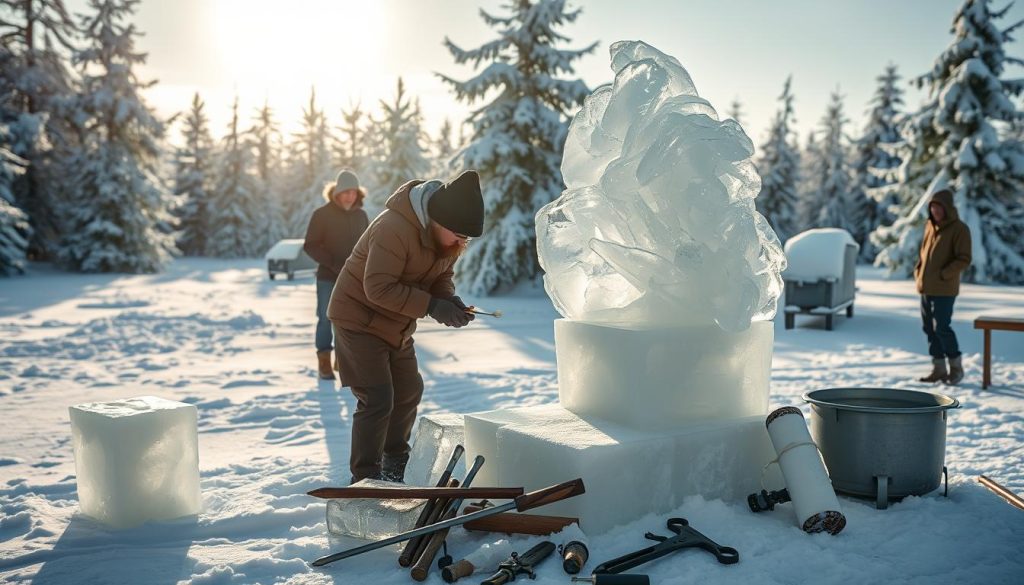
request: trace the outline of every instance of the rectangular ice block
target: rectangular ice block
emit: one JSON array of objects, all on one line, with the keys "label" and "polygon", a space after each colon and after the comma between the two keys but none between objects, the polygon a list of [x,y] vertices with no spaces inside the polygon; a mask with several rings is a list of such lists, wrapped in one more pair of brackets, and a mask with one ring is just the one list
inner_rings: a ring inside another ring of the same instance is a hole
[{"label": "rectangular ice block", "polygon": [[592,416],[636,428],[673,428],[682,422],[715,420],[767,414],[774,325],[770,322],[753,322],[747,331],[729,334],[716,326],[698,326],[663,328],[629,328],[558,319],[555,323],[556,354],[560,405],[582,416]]},{"label": "rectangular ice block", "polygon": [[483,455],[486,461],[475,477],[474,484],[480,486],[520,487],[519,486],[499,484],[497,471],[498,459],[497,437],[499,428],[515,424],[559,424],[579,418],[559,405],[548,405],[514,408],[475,413],[465,415],[465,436],[468,461],[473,461],[477,455]]},{"label": "rectangular ice block", "polygon": [[69,408],[80,506],[83,513],[114,527],[125,528],[140,525],[147,521],[168,519],[200,513],[201,509],[198,462],[197,411],[196,406],[151,396],[144,396],[125,400],[80,404]]},{"label": "rectangular ice block", "polygon": [[[429,487],[435,485],[450,459],[456,444],[465,446],[463,414],[439,413],[421,416],[418,425],[404,479],[404,484]],[[460,479],[466,475],[465,453],[460,459],[452,476]]]},{"label": "rectangular ice block", "polygon": [[[581,518],[581,528],[589,534],[601,534],[616,526],[632,522],[648,514],[663,514],[679,506],[685,496],[700,495],[708,499],[739,500],[760,489],[761,469],[775,456],[761,415],[738,419],[688,424],[672,430],[638,430],[600,420],[577,417],[562,423],[507,425],[496,430],[498,485],[521,486],[530,491],[579,477],[584,480],[586,494],[538,509],[534,513]],[[778,481],[777,472],[772,472],[768,482]]]},{"label": "rectangular ice block", "polygon": [[[395,500],[357,498],[353,499],[330,499],[327,504],[327,530],[333,534],[369,540],[377,540],[390,537],[414,528],[420,512],[426,501],[422,499],[399,499]],[[370,479],[365,479],[353,484],[354,487],[404,487],[404,484]]]}]

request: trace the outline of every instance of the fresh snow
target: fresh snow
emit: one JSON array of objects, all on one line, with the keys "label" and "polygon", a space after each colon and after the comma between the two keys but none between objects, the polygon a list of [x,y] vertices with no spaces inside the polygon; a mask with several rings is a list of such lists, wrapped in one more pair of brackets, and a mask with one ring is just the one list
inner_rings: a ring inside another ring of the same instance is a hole
[{"label": "fresh snow", "polygon": [[[4,414],[0,437],[0,583],[178,584],[407,584],[411,577],[397,566],[397,550],[381,550],[314,571],[307,561],[354,543],[326,536],[325,503],[303,495],[310,488],[346,481],[353,398],[348,390],[316,381],[313,339],[315,295],[312,279],[268,282],[262,262],[188,259],[173,261],[165,273],[139,276],[62,273],[34,263],[28,275],[0,283],[0,400]],[[840,536],[806,535],[799,530],[790,504],[756,516],[742,502],[690,497],[674,513],[722,545],[738,548],[741,562],[725,567],[700,550],[684,551],[637,569],[660,585],[692,583],[1019,583],[1023,570],[1024,515],[976,482],[983,473],[1024,494],[1024,334],[994,332],[993,387],[980,390],[982,336],[970,324],[979,315],[1020,315],[1024,310],[1024,288],[964,285],[953,322],[964,350],[965,382],[957,388],[935,388],[959,399],[964,407],[949,413],[946,462],[950,469],[950,498],[932,492],[876,511],[871,502],[839,498],[850,523]],[[200,466],[204,511],[199,516],[122,531],[110,530],[79,514],[68,414],[69,405],[152,394],[197,405],[199,413]],[[557,313],[539,288],[520,287],[512,296],[466,299],[469,303],[505,311],[502,320],[481,318],[460,332],[424,320],[416,338],[426,389],[420,413],[463,413],[557,401],[552,322]],[[856,316],[829,333],[820,320],[806,319],[794,331],[776,327],[771,404],[801,406],[804,391],[833,386],[879,386],[931,389],[912,380],[929,365],[918,317],[918,301],[911,282],[883,280],[878,269],[860,268]],[[666,516],[650,516],[591,539],[591,568],[607,559],[650,545],[642,533],[666,534]],[[464,557],[495,537],[454,530],[451,553]],[[540,567],[537,585],[569,583],[558,562],[551,558]],[[533,542],[515,538],[521,552]],[[442,583],[436,571],[427,582]]]}]

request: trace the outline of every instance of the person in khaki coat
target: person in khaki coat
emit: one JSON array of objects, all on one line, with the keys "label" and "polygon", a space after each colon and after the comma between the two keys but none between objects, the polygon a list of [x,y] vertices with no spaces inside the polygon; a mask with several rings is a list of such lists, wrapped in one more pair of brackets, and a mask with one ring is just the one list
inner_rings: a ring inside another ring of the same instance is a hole
[{"label": "person in khaki coat", "polygon": [[350,466],[353,482],[368,478],[402,481],[409,454],[409,439],[423,390],[413,339],[418,319],[428,315],[446,326],[460,328],[475,318],[454,290],[453,268],[469,239],[483,234],[484,207],[477,172],[468,170],[446,184],[439,181],[412,181],[400,187],[386,202],[386,208],[367,228],[338,276],[327,311],[335,332],[335,349],[343,385],[350,386],[358,404],[353,418]]},{"label": "person in khaki coat", "polygon": [[[951,324],[954,303],[959,292],[961,274],[971,263],[971,234],[967,225],[959,219],[958,213],[953,203],[953,193],[944,189],[933,194],[929,203],[929,217],[927,221],[917,263],[914,272],[917,289],[921,296],[921,312],[924,331],[927,337],[933,365],[931,373],[919,379],[926,383],[945,382],[951,384],[958,384],[964,375],[957,338]],[[947,371],[947,358],[950,366]]]}]

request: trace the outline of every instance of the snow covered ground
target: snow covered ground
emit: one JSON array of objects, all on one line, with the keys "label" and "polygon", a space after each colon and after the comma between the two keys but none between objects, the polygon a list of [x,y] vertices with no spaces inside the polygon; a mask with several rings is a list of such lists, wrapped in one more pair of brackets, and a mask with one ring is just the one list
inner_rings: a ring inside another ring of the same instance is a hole
[{"label": "snow covered ground", "polygon": [[[29,277],[0,280],[0,579],[5,583],[245,584],[408,583],[409,575],[397,567],[394,550],[382,550],[314,571],[306,561],[351,543],[325,537],[324,503],[303,495],[309,488],[346,481],[352,395],[332,384],[316,382],[313,337],[314,290],[311,279],[269,282],[261,263],[190,260],[176,261],[165,274],[145,276],[73,275],[34,266]],[[949,499],[933,494],[908,499],[881,512],[867,502],[841,499],[850,524],[839,537],[800,533],[788,505],[755,517],[743,503],[689,498],[674,512],[716,541],[741,551],[738,565],[719,565],[704,552],[686,551],[641,568],[657,583],[1024,583],[1024,515],[976,483],[978,474],[985,473],[1018,493],[1024,493],[1024,334],[994,332],[994,387],[981,391],[981,334],[970,323],[981,314],[1024,315],[1024,288],[966,286],[958,302],[954,324],[964,349],[967,379],[950,393],[964,404],[948,418],[947,463],[951,471]],[[204,511],[199,517],[113,532],[78,514],[67,406],[82,402],[113,399],[150,394],[197,404],[199,411],[200,454]],[[423,321],[416,341],[427,387],[421,412],[468,412],[557,401],[552,322],[557,315],[542,291],[523,291],[511,297],[473,300],[477,305],[506,312],[500,321],[482,319],[458,332]],[[776,329],[772,405],[801,404],[800,394],[815,388],[855,385],[924,388],[911,380],[928,366],[912,284],[882,279],[874,269],[863,268],[854,320],[839,319],[835,331],[825,332],[821,318],[798,317],[796,330]],[[592,563],[647,546],[643,532],[665,533],[665,516],[650,516],[592,540]],[[551,560],[541,567],[537,584],[569,582],[558,564]],[[451,539],[455,556],[469,553],[482,541],[460,530]]]}]

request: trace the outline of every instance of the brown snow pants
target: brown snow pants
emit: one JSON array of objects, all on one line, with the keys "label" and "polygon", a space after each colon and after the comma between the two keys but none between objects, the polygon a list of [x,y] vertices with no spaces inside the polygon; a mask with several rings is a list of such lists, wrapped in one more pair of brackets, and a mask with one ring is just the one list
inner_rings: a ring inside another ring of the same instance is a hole
[{"label": "brown snow pants", "polygon": [[335,326],[335,345],[342,384],[350,387],[357,400],[357,407],[353,417],[350,462],[350,470],[354,481],[366,478],[381,478],[382,464],[389,469],[403,470],[410,453],[409,441],[423,391],[423,381],[419,372],[413,341],[409,340],[403,347],[397,349],[372,334],[352,331]]}]

